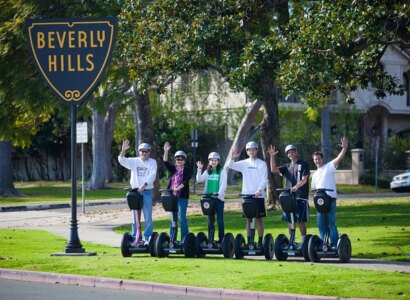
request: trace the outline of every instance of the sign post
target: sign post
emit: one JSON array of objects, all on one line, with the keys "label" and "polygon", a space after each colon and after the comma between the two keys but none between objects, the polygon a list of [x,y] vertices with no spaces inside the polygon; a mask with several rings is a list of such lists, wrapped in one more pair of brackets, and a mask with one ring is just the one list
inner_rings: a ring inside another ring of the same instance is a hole
[{"label": "sign post", "polygon": [[31,19],[26,22],[26,32],[29,49],[35,64],[40,74],[52,90],[63,103],[71,106],[71,215],[69,239],[63,253],[57,253],[52,255],[97,255],[93,252],[87,254],[82,246],[78,235],[76,181],[76,116],[77,106],[81,105],[92,93],[108,69],[111,59],[116,39],[117,27],[117,20],[113,16],[103,18],[81,18],[59,19]]},{"label": "sign post", "polygon": [[81,160],[82,188],[82,213],[85,214],[85,196],[84,175],[84,143],[88,143],[88,136],[87,123],[85,122],[81,122],[76,124],[77,136],[77,143],[81,143]]}]

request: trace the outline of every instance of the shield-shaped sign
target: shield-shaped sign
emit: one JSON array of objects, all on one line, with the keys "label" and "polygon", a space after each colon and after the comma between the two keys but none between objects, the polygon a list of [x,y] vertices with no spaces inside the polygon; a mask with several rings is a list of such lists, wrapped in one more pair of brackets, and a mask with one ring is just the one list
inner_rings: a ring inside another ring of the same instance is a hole
[{"label": "shield-shaped sign", "polygon": [[26,22],[27,35],[29,48],[37,68],[50,87],[64,103],[71,105],[79,105],[90,95],[104,75],[110,63],[116,39],[117,21],[113,16],[104,18],[47,19],[31,19]]}]

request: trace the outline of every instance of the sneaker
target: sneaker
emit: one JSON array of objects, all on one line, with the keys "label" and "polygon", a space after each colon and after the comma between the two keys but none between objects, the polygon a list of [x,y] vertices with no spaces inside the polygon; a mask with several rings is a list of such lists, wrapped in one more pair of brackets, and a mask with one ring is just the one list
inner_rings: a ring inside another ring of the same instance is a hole
[{"label": "sneaker", "polygon": [[260,250],[264,249],[263,248],[263,244],[262,243],[258,243],[257,245],[257,249]]},{"label": "sneaker", "polygon": [[140,240],[142,241],[135,242],[137,241],[132,242],[131,245],[133,247],[143,247],[144,245],[144,241]]}]

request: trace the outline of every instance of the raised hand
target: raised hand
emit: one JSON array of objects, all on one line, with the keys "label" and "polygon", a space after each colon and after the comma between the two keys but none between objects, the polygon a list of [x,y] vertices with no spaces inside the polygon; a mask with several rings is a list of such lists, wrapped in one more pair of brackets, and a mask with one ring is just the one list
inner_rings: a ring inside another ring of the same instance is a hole
[{"label": "raised hand", "polygon": [[275,146],[270,145],[269,149],[268,147],[268,152],[270,156],[277,156],[275,155],[279,152],[275,149]]}]

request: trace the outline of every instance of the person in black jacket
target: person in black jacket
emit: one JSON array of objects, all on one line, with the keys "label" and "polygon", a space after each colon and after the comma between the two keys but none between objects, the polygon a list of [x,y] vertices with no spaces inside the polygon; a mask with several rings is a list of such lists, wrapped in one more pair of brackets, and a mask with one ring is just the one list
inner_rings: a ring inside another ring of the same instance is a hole
[{"label": "person in black jacket", "polygon": [[[188,224],[186,216],[188,204],[189,196],[189,182],[192,176],[190,170],[186,166],[186,160],[187,156],[185,152],[181,150],[177,151],[174,156],[175,160],[175,166],[168,161],[169,157],[169,152],[171,145],[168,141],[164,145],[164,153],[163,158],[164,164],[167,169],[170,173],[167,189],[172,190],[173,194],[178,198],[178,218],[180,222],[181,226],[181,241],[183,241],[185,237],[189,232]],[[170,226],[170,235],[172,235],[172,226]]]}]

